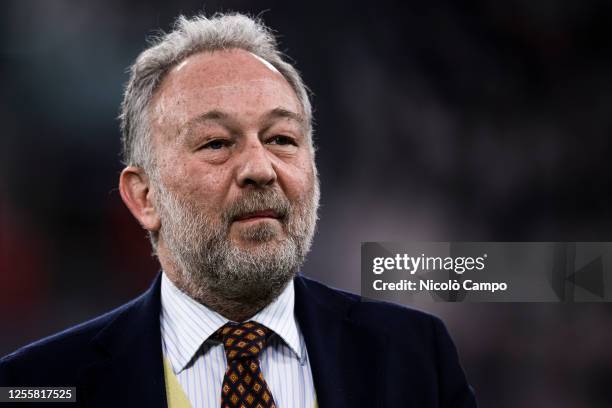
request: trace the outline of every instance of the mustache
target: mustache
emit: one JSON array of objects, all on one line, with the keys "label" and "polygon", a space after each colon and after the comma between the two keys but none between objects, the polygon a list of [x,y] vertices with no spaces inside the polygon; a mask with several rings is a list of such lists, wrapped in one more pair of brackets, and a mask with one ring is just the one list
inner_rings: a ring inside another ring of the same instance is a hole
[{"label": "mustache", "polygon": [[271,210],[275,212],[278,217],[282,222],[290,213],[291,205],[288,199],[280,192],[276,190],[250,190],[245,192],[237,199],[227,206],[222,215],[222,219],[225,225],[229,225],[233,221],[238,218],[247,214],[252,213]]}]

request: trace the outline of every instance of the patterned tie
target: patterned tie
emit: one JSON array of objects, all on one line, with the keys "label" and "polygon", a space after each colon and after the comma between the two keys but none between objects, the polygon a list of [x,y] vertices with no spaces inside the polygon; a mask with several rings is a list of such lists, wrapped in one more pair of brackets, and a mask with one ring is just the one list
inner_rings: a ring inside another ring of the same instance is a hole
[{"label": "patterned tie", "polygon": [[276,408],[274,400],[261,371],[258,357],[268,339],[272,333],[268,328],[254,321],[242,323],[229,322],[223,326],[215,333],[214,338],[223,342],[228,365],[223,382],[221,396],[221,408]]}]

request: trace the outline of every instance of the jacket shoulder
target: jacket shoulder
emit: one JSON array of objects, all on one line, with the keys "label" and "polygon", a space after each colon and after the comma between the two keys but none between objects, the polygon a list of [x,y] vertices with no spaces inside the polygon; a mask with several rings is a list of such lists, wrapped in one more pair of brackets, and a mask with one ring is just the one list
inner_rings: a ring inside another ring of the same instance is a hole
[{"label": "jacket shoulder", "polygon": [[107,326],[135,304],[139,300],[138,298],[111,311],[57,333],[41,339],[22,347],[0,359],[0,385],[7,385],[11,384],[24,386],[31,382],[38,383],[46,380],[50,385],[72,380],[83,366],[94,357],[95,350],[91,345],[93,339]]},{"label": "jacket shoulder", "polygon": [[435,326],[445,326],[438,317],[424,311],[394,303],[365,298],[359,295],[329,286],[310,278],[300,276],[299,278],[308,289],[312,293],[323,303],[330,307],[347,313],[347,317],[359,324],[373,329],[391,333],[412,328],[419,332],[432,332]]},{"label": "jacket shoulder", "polygon": [[[389,387],[398,391],[397,395],[389,400],[398,401],[405,397],[401,392],[407,388],[400,380],[413,379],[408,383],[417,384],[419,391],[434,396],[435,406],[470,408],[476,408],[476,403],[473,391],[467,382],[454,344],[443,322],[437,317],[426,312],[392,303],[367,299],[355,294],[333,288],[301,276],[300,284],[305,288],[304,292],[313,297],[307,300],[313,302],[319,301],[329,312],[342,316],[366,331],[375,334],[384,339],[384,352],[379,354],[380,358],[386,362],[386,373],[391,373],[388,381],[397,383],[397,387]],[[414,377],[415,372],[419,373],[418,377]],[[416,404],[422,406],[430,406],[426,404]]]}]

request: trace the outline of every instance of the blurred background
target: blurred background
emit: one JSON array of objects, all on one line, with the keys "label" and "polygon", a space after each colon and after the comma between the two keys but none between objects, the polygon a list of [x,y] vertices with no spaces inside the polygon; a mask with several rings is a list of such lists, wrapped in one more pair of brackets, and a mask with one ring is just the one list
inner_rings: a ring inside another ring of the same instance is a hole
[{"label": "blurred background", "polygon": [[[116,188],[120,170],[117,114],[127,68],[146,44],[146,36],[170,27],[177,14],[235,10],[259,15],[278,32],[282,48],[291,56],[313,93],[322,193],[321,218],[316,241],[303,273],[337,287],[358,292],[360,241],[612,241],[611,137],[612,125],[612,3],[607,1],[509,0],[505,2],[440,0],[399,2],[261,1],[110,1],[3,1],[0,31],[0,355],[121,304],[146,288],[159,269],[142,231],[122,203]],[[465,369],[483,407],[612,407],[612,304],[535,304],[437,304],[428,309],[444,318],[458,346]]]}]

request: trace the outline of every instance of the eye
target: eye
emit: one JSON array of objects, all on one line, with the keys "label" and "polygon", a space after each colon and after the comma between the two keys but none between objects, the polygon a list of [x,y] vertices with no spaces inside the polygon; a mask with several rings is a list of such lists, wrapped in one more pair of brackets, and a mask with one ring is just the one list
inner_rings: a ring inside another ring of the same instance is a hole
[{"label": "eye", "polygon": [[297,144],[294,140],[294,139],[288,136],[282,135],[277,135],[267,140],[268,145],[269,144],[280,145],[280,146],[291,145],[297,146]]},{"label": "eye", "polygon": [[221,139],[216,139],[210,141],[202,146],[201,149],[206,149],[219,150],[223,148],[224,147],[229,147],[230,143],[230,141]]}]

